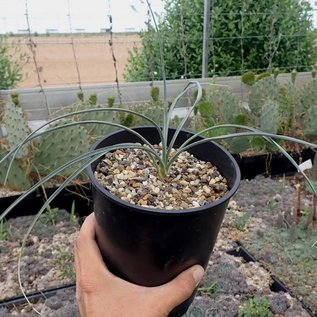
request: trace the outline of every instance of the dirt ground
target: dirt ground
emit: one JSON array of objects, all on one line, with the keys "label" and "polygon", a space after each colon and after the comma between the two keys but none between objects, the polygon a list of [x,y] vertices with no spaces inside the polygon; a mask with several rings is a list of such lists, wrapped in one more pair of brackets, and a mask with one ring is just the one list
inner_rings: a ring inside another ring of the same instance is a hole
[{"label": "dirt ground", "polygon": [[[39,80],[35,65],[34,56],[37,66],[40,71],[40,76],[41,84],[46,87],[51,86],[61,86],[81,83],[82,85],[87,84],[115,82],[116,77],[112,54],[109,43],[110,37],[110,33],[98,35],[60,35],[38,36],[31,37],[34,43],[34,55],[30,49],[28,36],[13,39],[15,42],[19,41],[20,51],[28,55],[28,62],[24,65],[23,70],[24,75],[19,87],[39,87]],[[113,47],[116,61],[119,81],[123,81],[123,72],[129,56],[128,51],[132,49],[134,45],[140,45],[140,39],[137,34],[113,34]]]}]

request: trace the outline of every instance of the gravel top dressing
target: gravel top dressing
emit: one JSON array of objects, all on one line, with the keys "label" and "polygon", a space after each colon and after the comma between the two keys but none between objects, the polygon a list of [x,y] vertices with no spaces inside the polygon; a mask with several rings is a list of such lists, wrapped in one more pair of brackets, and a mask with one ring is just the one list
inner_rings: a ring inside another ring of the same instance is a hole
[{"label": "gravel top dressing", "polygon": [[[169,210],[178,209],[187,209],[201,206],[215,201],[224,196],[228,190],[227,181],[211,163],[199,160],[189,153],[185,151],[180,155],[171,167],[167,178],[163,180],[161,179],[147,154],[143,151],[138,149],[125,149],[107,153],[97,167],[95,172],[95,176],[102,186],[108,190],[113,194],[130,203],[138,205]],[[171,156],[175,155],[175,150],[171,152]]]}]

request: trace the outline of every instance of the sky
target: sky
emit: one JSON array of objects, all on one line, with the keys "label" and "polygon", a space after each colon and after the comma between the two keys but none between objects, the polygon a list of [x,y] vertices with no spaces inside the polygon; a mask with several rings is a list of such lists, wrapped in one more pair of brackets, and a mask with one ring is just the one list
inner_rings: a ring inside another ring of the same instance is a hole
[{"label": "sky", "polygon": [[[110,27],[109,15],[112,15],[113,32],[138,31],[145,27],[145,23],[147,14],[146,0],[52,0],[0,0],[0,33],[7,33],[12,32],[17,33],[21,33],[27,29],[27,24],[25,15],[27,9],[29,18],[31,32],[46,33],[47,30],[58,30],[58,32],[78,32],[83,29],[86,32],[98,32],[102,29]],[[163,0],[150,0],[153,10],[159,14],[163,12]]]},{"label": "sky", "polygon": [[[97,32],[110,26],[108,16],[111,14],[113,18],[113,32],[138,31],[145,27],[145,22],[147,18],[147,9],[145,0],[44,0],[0,0],[0,33],[23,33],[27,28],[25,13],[27,8],[29,19],[31,32],[46,33],[49,29],[51,34],[55,31],[69,33],[71,29],[73,32]],[[153,10],[158,13],[163,13],[163,0],[150,0]],[[309,0],[314,8],[314,22],[316,28],[317,26],[317,0]]]}]

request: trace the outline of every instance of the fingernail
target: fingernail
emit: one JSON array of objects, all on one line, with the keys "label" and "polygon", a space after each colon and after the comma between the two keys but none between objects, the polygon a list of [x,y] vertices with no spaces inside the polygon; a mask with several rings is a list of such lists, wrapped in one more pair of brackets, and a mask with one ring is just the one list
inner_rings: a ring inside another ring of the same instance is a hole
[{"label": "fingernail", "polygon": [[192,272],[194,280],[195,280],[196,286],[198,286],[198,285],[202,279],[204,274],[204,269],[199,265],[197,265],[192,268]]}]

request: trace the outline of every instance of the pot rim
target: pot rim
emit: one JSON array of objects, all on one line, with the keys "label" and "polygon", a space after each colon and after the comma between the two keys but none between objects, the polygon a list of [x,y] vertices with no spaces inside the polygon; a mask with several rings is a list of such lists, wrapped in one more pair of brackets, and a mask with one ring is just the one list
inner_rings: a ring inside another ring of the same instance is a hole
[{"label": "pot rim", "polygon": [[[93,186],[102,193],[117,204],[122,205],[126,208],[136,210],[143,213],[156,214],[170,216],[181,215],[205,212],[211,208],[219,205],[230,199],[234,195],[238,188],[240,183],[241,178],[241,174],[240,169],[238,164],[231,154],[223,147],[214,141],[210,141],[205,144],[211,143],[225,153],[228,158],[233,164],[236,174],[233,186],[224,196],[217,200],[211,203],[202,206],[185,209],[178,209],[168,210],[159,208],[145,207],[128,202],[123,200],[119,197],[111,193],[98,182],[94,175],[94,170],[93,172],[91,163],[87,168],[88,176]],[[105,139],[113,135],[126,130],[122,129],[108,134],[100,139],[92,146],[92,150],[96,149],[101,142]],[[148,128],[152,128],[157,129],[153,126],[137,126],[132,129]],[[179,131],[192,134],[194,133],[184,130]]]}]

